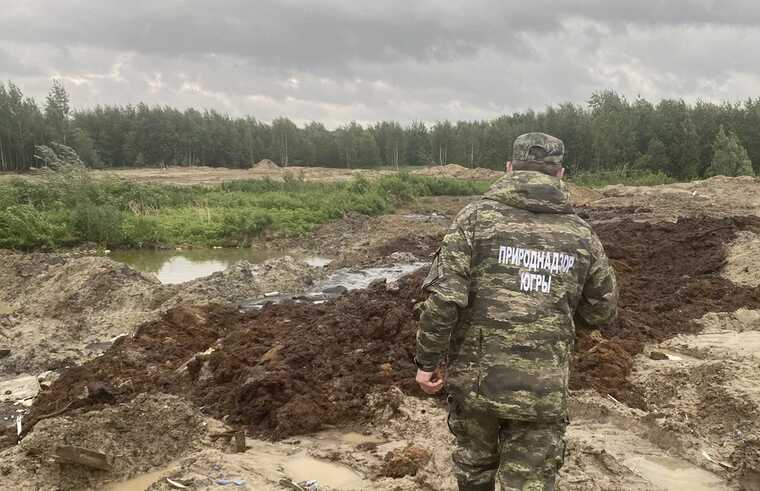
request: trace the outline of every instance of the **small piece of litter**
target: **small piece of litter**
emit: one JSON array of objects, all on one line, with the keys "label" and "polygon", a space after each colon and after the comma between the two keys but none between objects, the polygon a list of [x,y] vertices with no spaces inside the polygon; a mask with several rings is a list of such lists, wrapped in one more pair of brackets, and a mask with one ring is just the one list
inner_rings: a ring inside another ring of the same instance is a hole
[{"label": "small piece of litter", "polygon": [[728,469],[734,469],[736,468],[732,465],[725,462],[714,460],[706,451],[702,451],[702,455],[709,461],[713,463]]},{"label": "small piece of litter", "polygon": [[172,487],[178,489],[188,489],[188,486],[173,480],[169,478],[166,478],[168,484]]},{"label": "small piece of litter", "polygon": [[319,491],[319,484],[317,480],[304,480],[306,481],[299,482],[298,485],[302,487],[305,491]]},{"label": "small piece of litter", "polygon": [[245,485],[246,481],[238,479],[238,480],[221,479],[217,479],[215,482],[220,485],[224,486],[226,485],[233,484],[237,486],[241,486]]}]

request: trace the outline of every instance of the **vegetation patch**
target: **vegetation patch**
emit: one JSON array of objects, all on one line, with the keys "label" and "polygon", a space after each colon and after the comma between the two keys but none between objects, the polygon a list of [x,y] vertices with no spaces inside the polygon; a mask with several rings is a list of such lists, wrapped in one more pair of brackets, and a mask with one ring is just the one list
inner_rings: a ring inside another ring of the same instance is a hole
[{"label": "vegetation patch", "polygon": [[109,247],[158,247],[182,244],[205,246],[226,245],[245,245],[265,232],[288,235],[295,235],[307,232],[320,223],[339,218],[350,212],[374,215],[385,213],[420,196],[483,194],[489,182],[417,176],[401,173],[370,180],[360,177],[346,182],[314,183],[291,177],[282,181],[264,180],[234,181],[211,187],[135,183],[113,177],[94,179],[67,147],[54,144],[54,149],[42,148],[47,171],[35,178],[16,178],[0,183],[0,247],[15,249],[53,248],[92,243]]}]

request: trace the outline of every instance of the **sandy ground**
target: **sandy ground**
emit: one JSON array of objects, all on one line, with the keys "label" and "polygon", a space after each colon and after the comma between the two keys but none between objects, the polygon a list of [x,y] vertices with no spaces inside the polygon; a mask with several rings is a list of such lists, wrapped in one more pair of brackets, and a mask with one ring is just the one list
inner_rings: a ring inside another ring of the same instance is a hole
[{"label": "sandy ground", "polygon": [[730,178],[718,176],[706,180],[658,186],[634,186],[612,185],[597,190],[601,195],[598,199],[588,202],[591,206],[589,211],[594,219],[617,219],[628,217],[639,220],[658,221],[673,221],[682,216],[707,216],[720,217],[750,215],[757,216],[760,212],[760,195],[756,194],[760,186],[760,179],[753,177],[742,177]]},{"label": "sandy ground", "polygon": [[[297,166],[279,167],[273,164],[243,169],[199,166],[191,167],[171,167],[164,169],[157,168],[125,169],[102,171],[93,171],[95,175],[115,175],[136,182],[154,182],[187,185],[199,184],[208,185],[233,180],[260,179],[267,178],[281,181],[288,175],[308,181],[327,182],[347,180],[355,176],[371,177],[391,174],[396,171],[389,170],[348,169],[315,167],[301,167]],[[503,173],[483,168],[470,169],[456,164],[450,164],[445,166],[416,168],[411,170],[411,174],[468,179],[488,180],[499,177]]]},{"label": "sandy ground", "polygon": [[[233,426],[228,418],[212,418],[200,407],[175,394],[142,394],[124,402],[104,402],[43,419],[19,445],[0,450],[0,489],[172,489],[167,477],[196,489],[221,489],[217,479],[243,479],[245,484],[234,489],[307,489],[297,483],[316,478],[322,489],[455,490],[450,461],[451,438],[445,425],[445,404],[438,399],[421,398],[393,388],[366,399],[364,410],[369,416],[358,422],[274,442],[247,437],[244,453],[234,453],[228,432]],[[647,346],[634,360],[628,383],[644,404],[633,408],[603,392],[577,391],[572,395],[567,454],[559,489],[698,489],[760,489],[760,388],[760,310],[742,308],[708,313],[696,321],[694,330]],[[233,304],[238,298],[226,298],[223,292],[249,286],[251,278],[269,276],[245,295],[278,289],[297,291],[325,274],[290,261],[260,270],[254,264],[185,286],[170,288],[104,258],[73,255],[0,254],[0,350],[10,345],[10,353],[0,357],[0,418],[9,423],[20,407],[30,404],[42,384],[48,392],[52,377],[42,371],[92,359],[99,351],[88,352],[86,346],[111,340],[181,303],[205,303],[216,297]],[[592,222],[604,223],[624,217],[646,222],[672,221],[681,216],[715,216],[758,215],[760,191],[757,180],[716,178],[695,183],[649,188],[606,187],[600,196],[580,189],[579,204]],[[429,252],[462,202],[449,200],[388,217],[353,217],[322,227],[301,248],[331,251],[348,242],[352,245],[333,257],[343,265],[367,266],[386,262],[397,253],[419,258]],[[750,292],[757,288],[757,235],[744,230],[725,246],[725,263],[716,274]],[[52,457],[54,445],[64,443],[94,448],[119,457],[113,471],[94,471],[81,466],[57,464]],[[92,388],[85,398],[97,397],[98,391]]]}]

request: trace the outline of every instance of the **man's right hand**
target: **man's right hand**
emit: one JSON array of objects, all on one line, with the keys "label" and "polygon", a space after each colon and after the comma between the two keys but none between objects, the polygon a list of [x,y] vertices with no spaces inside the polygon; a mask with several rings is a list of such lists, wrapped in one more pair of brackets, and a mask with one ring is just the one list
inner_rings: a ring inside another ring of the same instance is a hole
[{"label": "man's right hand", "polygon": [[431,395],[438,393],[442,389],[444,380],[439,371],[428,372],[418,369],[416,377],[416,381],[424,392]]}]

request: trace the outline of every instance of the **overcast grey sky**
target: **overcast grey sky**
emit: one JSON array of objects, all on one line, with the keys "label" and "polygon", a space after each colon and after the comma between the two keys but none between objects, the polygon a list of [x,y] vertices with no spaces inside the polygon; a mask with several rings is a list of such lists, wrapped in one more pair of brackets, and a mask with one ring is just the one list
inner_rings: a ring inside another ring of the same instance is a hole
[{"label": "overcast grey sky", "polygon": [[63,80],[77,108],[103,104],[152,103],[181,107],[213,108],[236,116],[249,114],[266,121],[283,114],[300,123],[316,119],[332,127],[348,121],[478,119],[568,101],[584,103],[593,91],[609,88],[633,98],[640,95],[654,101],[667,97],[721,101],[760,97],[760,1],[691,0],[583,1],[411,0],[369,1],[349,0],[0,0],[0,80],[13,80],[28,95],[43,99],[54,76]]}]

